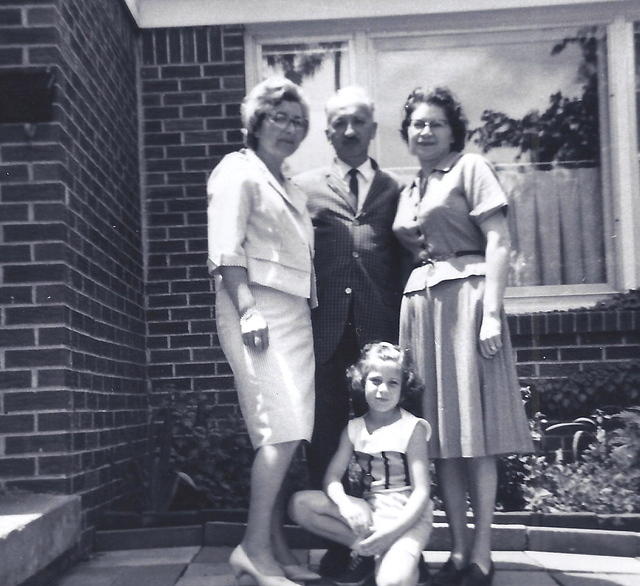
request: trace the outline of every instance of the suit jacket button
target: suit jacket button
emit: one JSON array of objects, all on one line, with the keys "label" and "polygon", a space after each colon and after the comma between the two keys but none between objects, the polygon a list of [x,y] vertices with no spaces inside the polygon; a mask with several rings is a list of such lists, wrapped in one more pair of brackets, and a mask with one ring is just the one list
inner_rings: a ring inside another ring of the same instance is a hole
[{"label": "suit jacket button", "polygon": [[353,251],[352,254],[353,258],[359,258],[359,256],[360,256],[358,251]]},{"label": "suit jacket button", "polygon": [[345,294],[350,295],[352,293],[352,289],[350,287],[346,287],[348,288],[345,288]]}]

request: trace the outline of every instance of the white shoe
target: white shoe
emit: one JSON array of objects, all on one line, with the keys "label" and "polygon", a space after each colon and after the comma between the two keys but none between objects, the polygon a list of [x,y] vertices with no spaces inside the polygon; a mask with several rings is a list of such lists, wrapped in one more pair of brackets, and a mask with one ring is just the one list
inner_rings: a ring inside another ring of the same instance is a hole
[{"label": "white shoe", "polygon": [[296,582],[316,581],[321,579],[321,576],[315,572],[304,566],[296,564],[291,564],[289,565],[283,565],[282,568],[287,578]]}]

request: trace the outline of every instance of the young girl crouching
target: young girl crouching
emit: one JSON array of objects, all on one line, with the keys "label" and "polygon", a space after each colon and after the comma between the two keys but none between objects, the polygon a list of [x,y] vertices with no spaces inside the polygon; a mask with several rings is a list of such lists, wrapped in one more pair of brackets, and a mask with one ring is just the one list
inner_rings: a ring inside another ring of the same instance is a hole
[{"label": "young girl crouching", "polygon": [[[375,579],[378,586],[414,586],[418,581],[418,567],[431,532],[432,512],[427,444],[431,432],[429,423],[404,409],[418,392],[420,386],[406,353],[397,346],[382,341],[364,346],[359,360],[347,373],[354,395],[363,395],[369,409],[363,416],[352,419],[342,433],[339,446],[327,470],[324,480],[324,491],[300,491],[290,501],[290,516],[302,527],[314,533],[347,546],[360,556],[375,556]],[[355,469],[361,496],[346,493],[342,480],[348,469],[351,487]]]}]

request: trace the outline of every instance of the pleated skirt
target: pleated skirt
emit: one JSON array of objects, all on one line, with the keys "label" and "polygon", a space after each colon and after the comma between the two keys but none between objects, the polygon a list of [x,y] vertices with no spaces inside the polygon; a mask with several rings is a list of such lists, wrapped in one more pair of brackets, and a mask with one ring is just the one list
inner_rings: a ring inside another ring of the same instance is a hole
[{"label": "pleated skirt", "polygon": [[258,351],[243,344],[237,312],[224,288],[218,288],[216,299],[216,312],[217,330],[222,349],[233,371],[240,408],[253,446],[257,448],[266,445],[291,441],[310,440],[313,427],[315,401],[314,392],[314,373],[315,367],[310,312],[308,300],[270,288],[251,284],[251,290],[256,301],[256,306],[266,320],[269,328],[269,344],[266,350]]},{"label": "pleated skirt", "polygon": [[534,449],[516,374],[506,315],[502,315],[502,349],[489,360],[481,356],[478,342],[482,316],[482,305],[485,277],[473,276],[468,278],[445,281],[423,291],[407,294],[403,297],[400,320],[400,343],[411,350],[417,371],[425,385],[423,400],[423,416],[431,425],[433,431],[429,442],[430,458],[475,457],[513,453],[527,453]]}]

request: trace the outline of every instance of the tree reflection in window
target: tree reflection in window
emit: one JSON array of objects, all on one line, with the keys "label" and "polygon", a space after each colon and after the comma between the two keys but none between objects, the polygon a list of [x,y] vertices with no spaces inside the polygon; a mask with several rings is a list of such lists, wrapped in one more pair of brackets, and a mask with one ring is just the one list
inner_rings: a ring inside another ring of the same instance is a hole
[{"label": "tree reflection in window", "polygon": [[301,86],[307,98],[310,108],[310,129],[300,148],[286,161],[292,174],[330,161],[333,154],[324,134],[324,130],[326,126],[324,108],[327,99],[340,88],[348,84],[349,59],[348,44],[345,40],[332,42],[264,44],[261,48],[262,55],[261,68],[262,77],[282,75]]},{"label": "tree reflection in window", "polygon": [[540,163],[543,169],[545,163],[560,163],[567,166],[584,167],[598,166],[600,158],[600,139],[598,101],[598,63],[599,41],[597,27],[585,27],[579,31],[575,37],[565,38],[553,46],[551,55],[559,55],[568,45],[575,44],[580,48],[582,59],[578,66],[577,80],[582,86],[582,95],[578,97],[565,97],[560,89],[549,97],[549,105],[545,111],[532,110],[520,119],[515,119],[504,113],[488,109],[483,112],[481,120],[484,124],[471,130],[469,136],[485,153],[495,147],[513,147],[519,150],[515,160],[520,160],[524,154],[528,154],[530,163]]},{"label": "tree reflection in window", "polygon": [[509,224],[515,246],[512,254],[510,284],[518,286],[601,283],[606,281],[603,198],[601,171],[600,108],[599,67],[603,66],[603,35],[598,27],[583,27],[573,36],[567,36],[553,44],[549,55],[558,56],[570,46],[577,48],[578,57],[575,81],[580,88],[578,95],[566,96],[560,88],[549,96],[545,109],[531,109],[519,119],[497,110],[485,109],[480,118],[483,124],[470,130],[469,137],[485,153],[503,147],[514,150],[513,164],[497,163],[496,168],[510,200]]},{"label": "tree reflection in window", "polygon": [[290,80],[299,85],[303,85],[304,80],[315,76],[327,59],[332,60],[333,67],[334,91],[341,87],[341,72],[342,58],[345,42],[327,42],[323,43],[306,44],[264,45],[262,51],[263,57],[269,68],[280,73]]}]

